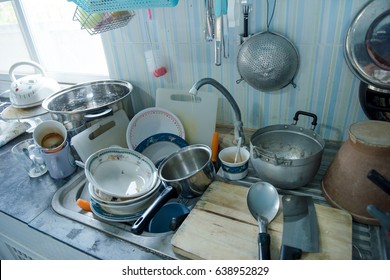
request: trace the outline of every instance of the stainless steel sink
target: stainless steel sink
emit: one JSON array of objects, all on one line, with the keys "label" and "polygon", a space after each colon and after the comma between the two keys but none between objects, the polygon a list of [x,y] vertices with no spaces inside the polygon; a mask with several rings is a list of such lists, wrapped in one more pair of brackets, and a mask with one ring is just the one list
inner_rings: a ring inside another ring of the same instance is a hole
[{"label": "stainless steel sink", "polygon": [[52,200],[52,208],[59,214],[76,221],[123,240],[145,249],[160,256],[165,259],[185,259],[172,251],[171,239],[174,232],[160,233],[150,233],[145,231],[142,235],[136,235],[131,232],[131,223],[121,223],[104,221],[95,216],[92,212],[87,212],[79,208],[76,203],[77,199],[81,197],[85,199],[89,199],[88,187],[86,184],[87,181],[84,172],[80,172],[70,181],[56,192]]},{"label": "stainless steel sink", "polygon": [[[131,223],[117,223],[100,220],[90,212],[86,212],[80,209],[76,204],[77,199],[80,197],[88,199],[89,194],[85,187],[86,183],[86,179],[83,172],[80,172],[54,195],[52,202],[53,209],[59,214],[113,236],[141,247],[165,259],[184,259],[184,257],[178,255],[173,252],[170,242],[174,232],[160,233],[153,233],[145,232],[141,235],[136,235],[131,233]],[[354,222],[352,238],[353,246],[353,259],[388,259],[390,247],[389,244],[389,237],[385,238],[383,230],[379,227],[360,224]],[[304,187],[292,190],[278,190],[280,194],[300,194],[311,195],[316,203],[329,206],[322,194],[320,187],[320,183],[339,146],[337,145],[327,144],[324,153],[320,169],[312,182]],[[236,184],[249,187],[251,184],[260,180],[256,175],[254,170],[250,165],[248,176],[242,180],[236,181],[228,181],[228,183]],[[218,180],[223,180],[219,175]],[[195,203],[191,202],[192,206]]]}]

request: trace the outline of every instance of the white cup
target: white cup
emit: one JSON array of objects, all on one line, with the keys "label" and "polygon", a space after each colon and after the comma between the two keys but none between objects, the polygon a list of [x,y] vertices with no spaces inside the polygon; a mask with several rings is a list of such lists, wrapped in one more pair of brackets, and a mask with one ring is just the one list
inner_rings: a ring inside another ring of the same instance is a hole
[{"label": "white cup", "polygon": [[221,162],[221,165],[224,177],[230,180],[238,180],[244,178],[248,173],[248,167],[250,156],[249,152],[245,147],[240,147],[236,163],[234,163],[235,157],[237,151],[237,147],[229,147],[222,150],[219,154],[219,158]]},{"label": "white cup", "polygon": [[46,120],[37,125],[33,132],[33,138],[36,145],[40,147],[41,151],[44,153],[54,153],[60,151],[64,146],[67,140],[67,131],[64,125],[58,121],[50,120]]}]

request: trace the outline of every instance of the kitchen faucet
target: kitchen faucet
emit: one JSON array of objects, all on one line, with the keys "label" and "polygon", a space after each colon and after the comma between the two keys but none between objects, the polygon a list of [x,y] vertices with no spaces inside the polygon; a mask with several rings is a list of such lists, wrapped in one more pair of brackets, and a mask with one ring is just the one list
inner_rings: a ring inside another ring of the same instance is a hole
[{"label": "kitchen faucet", "polygon": [[245,138],[243,130],[243,124],[241,118],[241,113],[239,108],[236,102],[232,96],[226,88],[221,84],[217,81],[211,78],[203,78],[194,84],[190,90],[189,93],[193,95],[196,95],[198,91],[203,85],[208,84],[213,86],[217,89],[224,95],[231,105],[234,111],[236,120],[234,124],[234,130],[235,140],[237,144],[239,137],[241,137],[242,141],[241,143],[245,144]]}]

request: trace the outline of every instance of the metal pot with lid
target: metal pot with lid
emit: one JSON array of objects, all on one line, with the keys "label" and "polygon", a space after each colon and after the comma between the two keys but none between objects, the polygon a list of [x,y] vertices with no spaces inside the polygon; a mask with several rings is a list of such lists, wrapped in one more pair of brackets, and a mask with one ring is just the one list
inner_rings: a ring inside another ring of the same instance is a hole
[{"label": "metal pot with lid", "polygon": [[[268,182],[277,187],[284,189],[294,189],[305,185],[313,179],[319,169],[323,152],[325,146],[325,142],[314,130],[317,124],[317,116],[312,113],[301,111],[297,111],[294,117],[294,121],[292,125],[283,124],[268,126],[258,130],[253,134],[250,140],[250,144],[251,162],[260,179]],[[313,118],[311,130],[297,126],[299,115],[305,115]]]},{"label": "metal pot with lid", "polygon": [[129,82],[121,80],[100,80],[78,84],[57,92],[51,95],[44,100],[42,104],[43,108],[51,113],[53,119],[63,123],[69,132],[81,128],[78,132],[84,129],[86,123],[94,120],[111,115],[118,110],[123,109],[129,114],[133,113],[125,101],[132,91],[133,87]]}]

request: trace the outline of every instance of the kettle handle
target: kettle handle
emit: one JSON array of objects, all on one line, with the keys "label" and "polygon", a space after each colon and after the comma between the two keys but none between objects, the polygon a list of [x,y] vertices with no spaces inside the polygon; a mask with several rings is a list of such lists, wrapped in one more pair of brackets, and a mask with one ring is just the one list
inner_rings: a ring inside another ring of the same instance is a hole
[{"label": "kettle handle", "polygon": [[10,67],[9,74],[10,77],[12,82],[15,82],[16,80],[14,73],[13,73],[16,68],[22,65],[28,65],[32,66],[37,69],[41,72],[42,76],[46,76],[46,74],[42,66],[39,64],[35,62],[31,61],[22,61],[14,64]]}]

